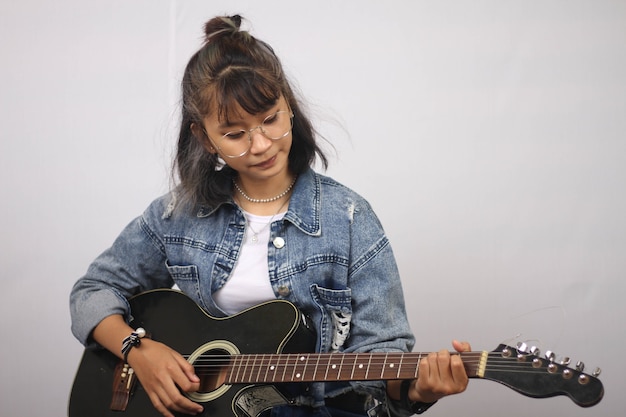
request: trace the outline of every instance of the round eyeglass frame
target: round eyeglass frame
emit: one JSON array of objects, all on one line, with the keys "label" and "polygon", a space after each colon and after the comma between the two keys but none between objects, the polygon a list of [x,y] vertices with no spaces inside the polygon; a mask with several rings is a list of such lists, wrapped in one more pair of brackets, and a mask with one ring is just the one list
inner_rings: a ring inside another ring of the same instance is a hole
[{"label": "round eyeglass frame", "polygon": [[[252,132],[259,128],[261,133],[261,134],[268,139],[273,141],[277,141],[287,136],[292,132],[293,126],[293,119],[295,115],[292,111],[280,110],[267,116],[260,125],[247,130],[245,129],[237,130],[228,132],[220,137],[219,142],[213,141],[204,127],[202,128],[206,136],[223,155],[229,158],[237,158],[246,155],[252,147]],[[278,138],[269,137],[263,128],[263,124],[269,119],[280,113],[287,113],[289,116],[290,125],[287,131]],[[218,145],[225,138],[234,133],[240,133],[238,132],[247,133],[248,145],[246,150],[237,155],[230,155],[225,153],[223,148]]]}]

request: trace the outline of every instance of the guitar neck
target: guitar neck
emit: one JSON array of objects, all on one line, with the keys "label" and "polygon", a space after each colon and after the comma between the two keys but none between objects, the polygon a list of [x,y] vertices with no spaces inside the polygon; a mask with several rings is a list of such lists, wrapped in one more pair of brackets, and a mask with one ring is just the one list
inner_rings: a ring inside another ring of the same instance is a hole
[{"label": "guitar neck", "polygon": [[[231,356],[222,368],[224,382],[229,384],[246,383],[314,382],[333,381],[350,381],[412,379],[417,377],[420,362],[429,353],[397,353],[393,352],[385,353],[335,353],[291,354],[245,354]],[[462,356],[468,377],[480,377],[486,362],[486,352],[466,352],[458,354]]]}]

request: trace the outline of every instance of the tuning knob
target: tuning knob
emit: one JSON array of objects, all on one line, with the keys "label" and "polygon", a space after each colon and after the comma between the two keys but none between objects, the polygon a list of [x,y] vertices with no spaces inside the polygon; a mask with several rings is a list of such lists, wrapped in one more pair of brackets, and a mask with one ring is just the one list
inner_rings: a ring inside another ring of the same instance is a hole
[{"label": "tuning knob", "polygon": [[580,361],[579,360],[576,364],[576,370],[583,373],[585,366],[584,362]]},{"label": "tuning knob", "polygon": [[541,354],[540,349],[536,346],[532,346],[530,349],[530,353],[536,356],[539,356]]},{"label": "tuning knob", "polygon": [[526,343],[522,342],[518,342],[517,345],[517,347],[518,351],[526,353],[527,351],[528,345]]},{"label": "tuning knob", "polygon": [[599,367],[595,368],[595,369],[592,374],[594,377],[598,377],[600,375],[601,371],[602,370]]},{"label": "tuning knob", "polygon": [[549,350],[545,352],[545,358],[551,362],[553,362],[554,361],[556,356],[555,353]]},{"label": "tuning knob", "polygon": [[566,366],[570,364],[571,360],[569,357],[564,357],[560,362],[561,365],[565,365]]}]

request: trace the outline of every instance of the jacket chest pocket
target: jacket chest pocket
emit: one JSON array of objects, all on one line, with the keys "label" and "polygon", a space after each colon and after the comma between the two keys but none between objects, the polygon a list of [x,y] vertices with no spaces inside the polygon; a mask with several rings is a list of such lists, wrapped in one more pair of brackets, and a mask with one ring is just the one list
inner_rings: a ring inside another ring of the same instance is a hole
[{"label": "jacket chest pocket", "polygon": [[183,292],[190,297],[197,303],[205,309],[207,308],[202,295],[200,284],[198,268],[196,265],[170,265],[169,263],[165,266],[173,279],[177,287]]},{"label": "jacket chest pocket", "polygon": [[317,285],[313,285],[310,287],[312,298],[319,308],[321,315],[319,322],[321,327],[319,327],[321,348],[321,352],[335,352],[339,351],[349,336],[352,314],[351,299],[351,291],[349,288],[341,290],[337,290],[324,288]]}]

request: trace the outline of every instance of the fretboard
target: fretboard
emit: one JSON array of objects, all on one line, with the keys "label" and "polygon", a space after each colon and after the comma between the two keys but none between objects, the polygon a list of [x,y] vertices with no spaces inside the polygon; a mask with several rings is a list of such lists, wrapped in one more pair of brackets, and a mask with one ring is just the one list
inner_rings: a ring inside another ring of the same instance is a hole
[{"label": "fretboard", "polygon": [[[232,356],[226,368],[226,384],[242,383],[314,382],[329,381],[348,381],[412,379],[417,377],[420,362],[429,353],[391,353],[355,353],[289,354],[245,354]],[[473,377],[478,375],[480,364],[480,359],[484,352],[469,352],[460,354],[463,358],[468,376]]]}]

